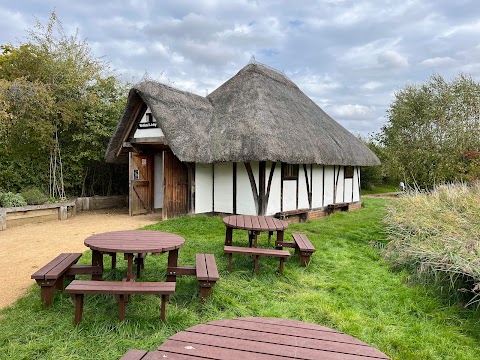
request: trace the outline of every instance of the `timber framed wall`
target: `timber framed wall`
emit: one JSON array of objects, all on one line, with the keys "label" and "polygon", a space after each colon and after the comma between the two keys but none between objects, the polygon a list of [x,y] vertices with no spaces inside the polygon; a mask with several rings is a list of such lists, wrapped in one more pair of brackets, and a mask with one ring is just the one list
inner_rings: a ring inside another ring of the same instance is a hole
[{"label": "timber framed wall", "polygon": [[[276,163],[271,180],[266,211],[266,215],[273,215],[279,212],[300,209],[316,210],[326,208],[327,205],[340,202],[355,203],[360,201],[360,171],[358,167],[353,167],[353,177],[345,178],[344,166],[328,166],[313,164],[299,165],[297,180],[282,180],[281,163]],[[258,214],[251,182],[244,163],[218,163],[216,164],[195,164],[195,213],[232,213],[254,215]],[[258,193],[260,177],[259,172],[261,167],[258,162],[251,162],[250,165],[255,183],[255,189]],[[264,179],[268,182],[273,163],[266,161]]]}]

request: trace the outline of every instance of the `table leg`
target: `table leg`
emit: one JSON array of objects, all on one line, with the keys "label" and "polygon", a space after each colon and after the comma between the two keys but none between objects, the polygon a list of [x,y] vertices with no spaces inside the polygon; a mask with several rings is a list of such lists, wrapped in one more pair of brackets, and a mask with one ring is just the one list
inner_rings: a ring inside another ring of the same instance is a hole
[{"label": "table leg", "polygon": [[103,269],[103,254],[100,252],[96,250],[92,250],[92,266],[99,266],[101,269],[101,274],[96,274],[98,275],[92,274],[91,279],[94,280],[102,280]]},{"label": "table leg", "polygon": [[174,250],[169,251],[168,257],[167,274],[167,282],[175,282],[176,280],[176,269],[178,266],[178,249],[174,249]]},{"label": "table leg", "polygon": [[127,276],[126,280],[130,282],[133,278],[133,262],[134,254],[132,253],[126,253],[125,255],[127,258]]},{"label": "table leg", "polygon": [[233,228],[229,227],[226,227],[225,241],[225,245],[229,246],[233,245],[232,244]]},{"label": "table leg", "polygon": [[284,238],[284,231],[277,230],[277,235],[276,244],[275,244],[277,249],[281,249],[284,247],[280,244],[283,244]]},{"label": "table leg", "polygon": [[255,248],[258,248],[258,235],[261,233],[258,231],[253,231],[253,235],[254,245]]}]

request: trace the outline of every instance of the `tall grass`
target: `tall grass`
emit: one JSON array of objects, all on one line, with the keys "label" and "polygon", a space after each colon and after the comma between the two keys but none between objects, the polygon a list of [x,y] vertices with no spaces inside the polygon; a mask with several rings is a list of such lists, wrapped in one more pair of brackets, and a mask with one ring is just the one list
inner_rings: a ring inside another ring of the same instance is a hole
[{"label": "tall grass", "polygon": [[451,290],[460,290],[470,292],[468,304],[478,303],[480,299],[479,291],[480,280],[480,183],[468,184],[451,184],[439,186],[432,192],[412,192],[396,201],[390,203],[385,220],[389,243],[385,248],[384,255],[396,265],[408,267],[423,279],[435,279],[448,286]]}]

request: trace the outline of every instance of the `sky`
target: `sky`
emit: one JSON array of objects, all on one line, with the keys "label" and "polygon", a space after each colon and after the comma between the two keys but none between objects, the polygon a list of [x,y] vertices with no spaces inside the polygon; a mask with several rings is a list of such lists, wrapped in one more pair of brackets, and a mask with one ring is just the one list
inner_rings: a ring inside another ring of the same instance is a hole
[{"label": "sky", "polygon": [[364,136],[378,132],[388,120],[387,110],[395,98],[395,93],[407,85],[425,83],[434,74],[439,74],[449,81],[463,72],[478,81],[480,76],[480,2],[473,0],[383,0],[309,0],[162,0],[94,0],[70,1],[62,0],[0,0],[0,44],[19,44],[27,41],[27,30],[34,28],[36,20],[46,25],[51,11],[55,11],[67,34],[76,34],[88,43],[94,55],[109,63],[114,75],[133,83],[149,78],[204,97],[234,75],[253,59],[281,71],[325,111],[352,133]]}]

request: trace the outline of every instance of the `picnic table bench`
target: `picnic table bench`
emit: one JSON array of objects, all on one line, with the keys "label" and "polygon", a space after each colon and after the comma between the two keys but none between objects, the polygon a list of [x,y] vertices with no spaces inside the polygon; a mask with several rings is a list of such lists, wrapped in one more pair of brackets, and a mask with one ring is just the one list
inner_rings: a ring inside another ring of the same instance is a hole
[{"label": "picnic table bench", "polygon": [[167,270],[167,275],[173,275],[180,276],[185,275],[192,276],[196,276],[200,287],[200,298],[203,302],[210,294],[212,288],[219,279],[219,275],[214,256],[213,254],[196,254],[196,266],[185,266],[169,267]]},{"label": "picnic table bench", "polygon": [[229,264],[228,265],[228,269],[231,273],[232,269],[232,253],[252,255],[254,259],[254,271],[258,273],[258,266],[260,256],[278,257],[280,260],[279,273],[283,273],[284,265],[285,260],[290,257],[290,253],[285,250],[272,249],[254,248],[250,248],[233,246],[229,246],[225,245],[224,248],[224,253],[227,255]]},{"label": "picnic table bench", "polygon": [[307,220],[308,216],[309,209],[307,208],[303,208],[299,209],[291,210],[278,212],[273,215],[277,218],[284,220],[292,216],[297,216],[298,214],[299,220],[300,222],[304,222]]},{"label": "picnic table bench", "polygon": [[125,305],[127,301],[127,296],[137,294],[146,294],[161,295],[161,303],[160,320],[165,321],[166,302],[168,301],[168,295],[175,293],[175,282],[145,282],[123,281],[107,281],[85,280],[74,280],[66,287],[65,292],[75,295],[75,307],[74,324],[76,325],[82,320],[84,294],[111,294],[119,296],[119,320],[123,321],[125,317]]},{"label": "picnic table bench", "polygon": [[61,253],[33,274],[31,276],[41,288],[41,299],[46,306],[50,305],[53,299],[54,290],[55,288],[60,291],[63,291],[65,277],[74,277],[79,274],[102,274],[102,268],[89,265],[76,265],[77,262],[82,254],[80,253]]},{"label": "picnic table bench", "polygon": [[349,204],[345,202],[340,202],[342,203],[336,203],[327,205],[327,215],[331,214],[338,210],[341,211],[348,211],[349,207]]},{"label": "picnic table bench", "polygon": [[296,253],[299,255],[302,266],[306,266],[309,262],[311,256],[316,249],[312,244],[306,235],[302,234],[292,234],[294,241],[290,241],[276,242],[277,249],[282,249],[283,247],[287,247],[294,248]]}]

